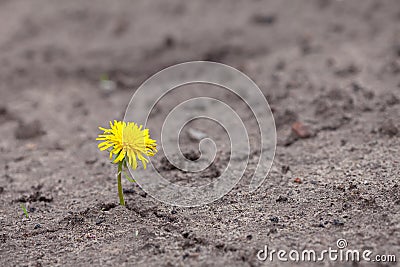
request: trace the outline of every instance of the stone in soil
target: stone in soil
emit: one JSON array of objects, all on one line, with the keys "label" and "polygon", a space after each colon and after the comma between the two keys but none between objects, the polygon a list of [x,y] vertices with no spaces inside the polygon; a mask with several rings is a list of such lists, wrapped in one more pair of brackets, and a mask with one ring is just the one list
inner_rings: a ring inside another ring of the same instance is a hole
[{"label": "stone in soil", "polygon": [[292,131],[297,137],[302,138],[308,138],[313,136],[314,134],[310,127],[308,125],[304,124],[301,122],[296,122],[292,124]]}]

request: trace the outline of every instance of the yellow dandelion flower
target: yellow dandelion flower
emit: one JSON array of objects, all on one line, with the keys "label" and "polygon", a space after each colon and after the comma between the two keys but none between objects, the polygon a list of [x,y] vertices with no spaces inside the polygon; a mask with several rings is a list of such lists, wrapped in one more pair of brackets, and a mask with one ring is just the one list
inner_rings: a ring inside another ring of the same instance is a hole
[{"label": "yellow dandelion flower", "polygon": [[130,122],[114,121],[114,124],[110,121],[110,129],[99,127],[104,133],[99,135],[96,140],[103,141],[97,147],[102,151],[109,150],[111,160],[115,156],[113,163],[123,162],[125,160],[134,169],[138,167],[137,160],[138,158],[142,163],[144,168],[146,168],[146,164],[149,160],[144,156],[154,156],[157,152],[156,145],[156,140],[151,139],[149,133],[149,129],[143,129],[142,125],[138,126],[136,123]]},{"label": "yellow dandelion flower", "polygon": [[[157,152],[156,145],[156,140],[151,139],[149,133],[149,129],[143,129],[142,125],[139,126],[132,122],[123,122],[114,120],[113,124],[110,120],[110,129],[100,127],[98,128],[104,132],[95,139],[102,142],[98,144],[98,148],[102,151],[109,150],[110,159],[113,159],[113,163],[118,163],[118,172],[117,176],[118,186],[118,192],[121,206],[125,204],[122,187],[121,176],[122,170],[126,173],[127,163],[135,170],[138,166],[138,159],[142,162],[144,169],[146,169],[146,163],[148,163],[146,156],[154,156]],[[125,176],[129,181],[134,182],[134,180],[127,175]]]}]

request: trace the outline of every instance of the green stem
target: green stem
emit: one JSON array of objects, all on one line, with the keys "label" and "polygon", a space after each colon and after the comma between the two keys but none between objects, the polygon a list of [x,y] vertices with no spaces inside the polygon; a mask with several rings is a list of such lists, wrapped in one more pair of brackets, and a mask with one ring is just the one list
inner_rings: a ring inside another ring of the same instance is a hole
[{"label": "green stem", "polygon": [[121,179],[123,163],[121,162],[119,162],[118,165],[118,174],[117,178],[118,184],[118,191],[120,203],[120,205],[125,206],[125,203],[123,194],[122,183]]}]

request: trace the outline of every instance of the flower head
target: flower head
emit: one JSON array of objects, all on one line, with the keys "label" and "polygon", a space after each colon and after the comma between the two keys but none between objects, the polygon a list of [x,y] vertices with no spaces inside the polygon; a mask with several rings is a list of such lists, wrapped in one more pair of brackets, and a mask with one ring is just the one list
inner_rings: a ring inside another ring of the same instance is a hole
[{"label": "flower head", "polygon": [[103,131],[103,134],[99,134],[96,140],[103,141],[97,146],[101,151],[108,150],[110,154],[110,159],[114,158],[113,163],[118,163],[122,162],[129,163],[134,170],[138,166],[137,162],[139,159],[142,163],[144,168],[146,168],[146,164],[149,160],[144,156],[154,156],[157,152],[156,145],[156,140],[151,139],[149,133],[149,129],[143,129],[142,125],[139,126],[135,123],[118,121],[114,120],[114,125],[110,120],[110,130],[99,126],[99,129]]}]

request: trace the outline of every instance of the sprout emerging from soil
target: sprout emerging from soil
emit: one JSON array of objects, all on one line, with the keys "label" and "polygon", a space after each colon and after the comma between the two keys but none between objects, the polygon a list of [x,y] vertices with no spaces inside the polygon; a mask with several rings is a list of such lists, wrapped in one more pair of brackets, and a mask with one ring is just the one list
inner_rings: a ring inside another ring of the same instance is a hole
[{"label": "sprout emerging from soil", "polygon": [[20,206],[24,213],[27,219],[28,217],[29,219],[29,215],[25,206],[22,202],[20,205]]},{"label": "sprout emerging from soil", "polygon": [[144,169],[146,169],[146,163],[148,163],[146,156],[154,156],[157,152],[156,145],[156,140],[151,139],[149,133],[149,129],[143,129],[142,125],[138,126],[137,123],[117,121],[115,119],[113,124],[110,120],[110,129],[100,127],[98,128],[104,132],[95,139],[103,142],[99,143],[98,148],[102,151],[108,150],[110,158],[114,164],[118,164],[118,171],[117,176],[120,205],[125,205],[122,188],[121,175],[123,171],[126,178],[131,182],[135,182],[127,173],[128,164],[135,170],[138,166],[138,159],[142,162]]}]

